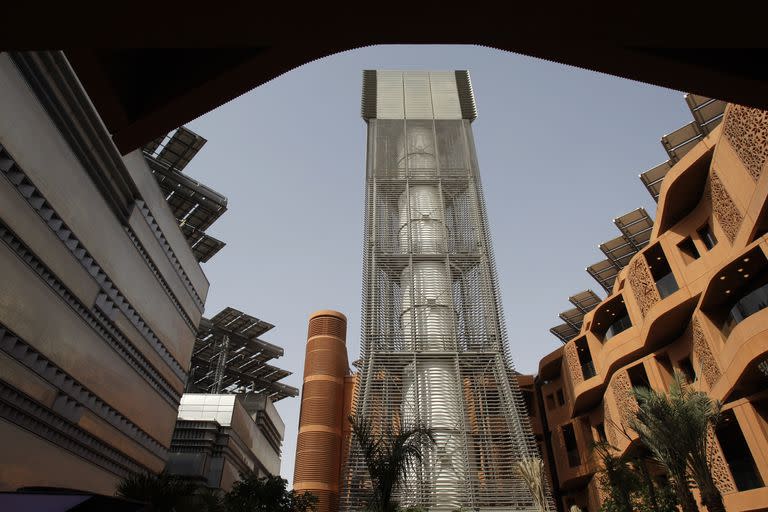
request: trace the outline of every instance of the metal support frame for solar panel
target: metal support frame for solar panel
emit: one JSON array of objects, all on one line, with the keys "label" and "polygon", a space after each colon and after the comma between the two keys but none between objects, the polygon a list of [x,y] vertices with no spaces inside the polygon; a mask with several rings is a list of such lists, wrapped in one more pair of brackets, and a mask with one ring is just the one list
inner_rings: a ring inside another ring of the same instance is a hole
[{"label": "metal support frame for solar panel", "polygon": [[584,314],[586,314],[600,304],[602,299],[592,290],[586,290],[569,297],[569,301]]},{"label": "metal support frame for solar panel", "polygon": [[557,326],[550,329],[550,332],[561,340],[565,344],[576,336],[580,332],[571,326],[567,324],[562,324]]},{"label": "metal support frame for solar panel", "polygon": [[266,391],[272,400],[276,401],[289,396],[298,396],[298,389],[278,382],[292,373],[266,363],[267,361],[285,354],[282,348],[257,338],[274,327],[273,325],[233,308],[227,308],[210,319],[202,318],[192,356],[192,366],[187,390],[195,392],[255,392]]}]

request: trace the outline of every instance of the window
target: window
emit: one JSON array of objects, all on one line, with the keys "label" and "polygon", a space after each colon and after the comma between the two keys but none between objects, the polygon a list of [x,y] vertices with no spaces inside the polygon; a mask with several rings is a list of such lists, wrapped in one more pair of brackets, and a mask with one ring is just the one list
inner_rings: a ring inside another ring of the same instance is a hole
[{"label": "window", "polygon": [[709,224],[705,224],[705,225],[698,229],[697,232],[700,238],[708,250],[710,250],[717,244],[717,240],[712,231]]},{"label": "window", "polygon": [[576,341],[577,354],[578,356],[584,380],[590,379],[596,375],[594,364],[591,355],[586,338],[582,337]]},{"label": "window", "polygon": [[549,411],[555,408],[554,395],[550,394],[546,396],[547,407]]},{"label": "window", "polygon": [[675,278],[669,265],[661,245],[657,243],[652,247],[646,251],[644,255],[653,279],[654,279],[660,298],[663,299],[679,289]]},{"label": "window", "polygon": [[681,242],[677,246],[683,255],[683,258],[686,264],[688,264],[697,259],[700,258],[700,254],[693,241],[691,237],[687,237]]},{"label": "window", "polygon": [[563,406],[565,404],[564,395],[562,389],[558,389],[556,393],[557,395],[557,401],[559,406]]},{"label": "window", "polygon": [[768,283],[764,285],[744,295],[736,301],[729,311],[725,321],[722,327],[722,332],[727,339],[734,327],[750,316],[768,307]]},{"label": "window", "polygon": [[632,387],[635,388],[639,387],[650,388],[650,382],[646,371],[643,363],[641,363],[628,369],[627,371]]},{"label": "window", "polygon": [[757,470],[753,457],[744,437],[741,429],[732,410],[728,410],[723,412],[721,421],[716,430],[717,438],[738,490],[744,491],[764,486],[763,482]]},{"label": "window", "polygon": [[691,383],[695,382],[696,378],[696,374],[693,366],[689,357],[685,357],[678,362],[679,369],[683,374],[687,382]]},{"label": "window", "polygon": [[563,437],[567,453],[568,461],[570,467],[575,467],[581,465],[579,452],[573,427],[570,423],[562,426]]},{"label": "window", "polygon": [[596,425],[595,426],[595,430],[597,434],[597,440],[600,442],[607,442],[607,438],[604,423],[600,423]]}]

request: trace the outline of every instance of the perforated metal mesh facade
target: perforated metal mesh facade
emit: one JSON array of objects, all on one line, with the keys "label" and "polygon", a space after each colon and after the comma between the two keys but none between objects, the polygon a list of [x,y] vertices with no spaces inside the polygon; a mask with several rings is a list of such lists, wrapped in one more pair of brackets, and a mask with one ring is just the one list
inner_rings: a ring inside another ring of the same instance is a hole
[{"label": "perforated metal mesh facade", "polygon": [[[511,361],[470,123],[468,119],[368,119],[368,143],[363,284],[361,366],[355,401],[356,414],[370,419],[374,425],[424,423],[437,432],[437,445],[411,473],[397,496],[402,506],[422,506],[432,510],[454,510],[462,506],[474,510],[534,510],[531,495],[513,469],[514,460],[538,454]],[[341,511],[362,510],[371,493],[365,463],[353,438],[350,455],[342,470]],[[386,80],[395,81],[390,71]]]}]

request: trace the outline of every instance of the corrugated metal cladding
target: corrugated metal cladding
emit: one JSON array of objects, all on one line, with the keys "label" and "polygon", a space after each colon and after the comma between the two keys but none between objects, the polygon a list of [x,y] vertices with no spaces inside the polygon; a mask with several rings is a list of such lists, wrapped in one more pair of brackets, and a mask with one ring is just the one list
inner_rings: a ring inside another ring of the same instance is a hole
[{"label": "corrugated metal cladding", "polygon": [[375,118],[382,119],[467,119],[474,120],[476,116],[475,102],[467,71],[406,71],[384,70],[375,71],[365,70],[363,77],[363,97],[362,114],[365,119]]}]

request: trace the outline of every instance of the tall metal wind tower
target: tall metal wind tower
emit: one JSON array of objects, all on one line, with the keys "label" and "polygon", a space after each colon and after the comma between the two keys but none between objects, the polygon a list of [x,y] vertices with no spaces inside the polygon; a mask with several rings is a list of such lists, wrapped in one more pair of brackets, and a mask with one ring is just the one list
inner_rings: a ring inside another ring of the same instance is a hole
[{"label": "tall metal wind tower", "polygon": [[[477,113],[468,72],[364,71],[362,113],[368,127],[368,138],[362,319],[362,354],[355,406],[356,414],[371,419],[375,429],[390,424],[425,424],[436,431],[437,446],[411,474],[398,497],[401,505],[418,505],[434,510],[454,510],[460,507],[484,511],[533,510],[531,495],[513,469],[515,459],[538,454],[508,352],[507,340],[471,127]],[[354,441],[342,475],[341,510],[357,511],[371,492],[364,460]]]}]

